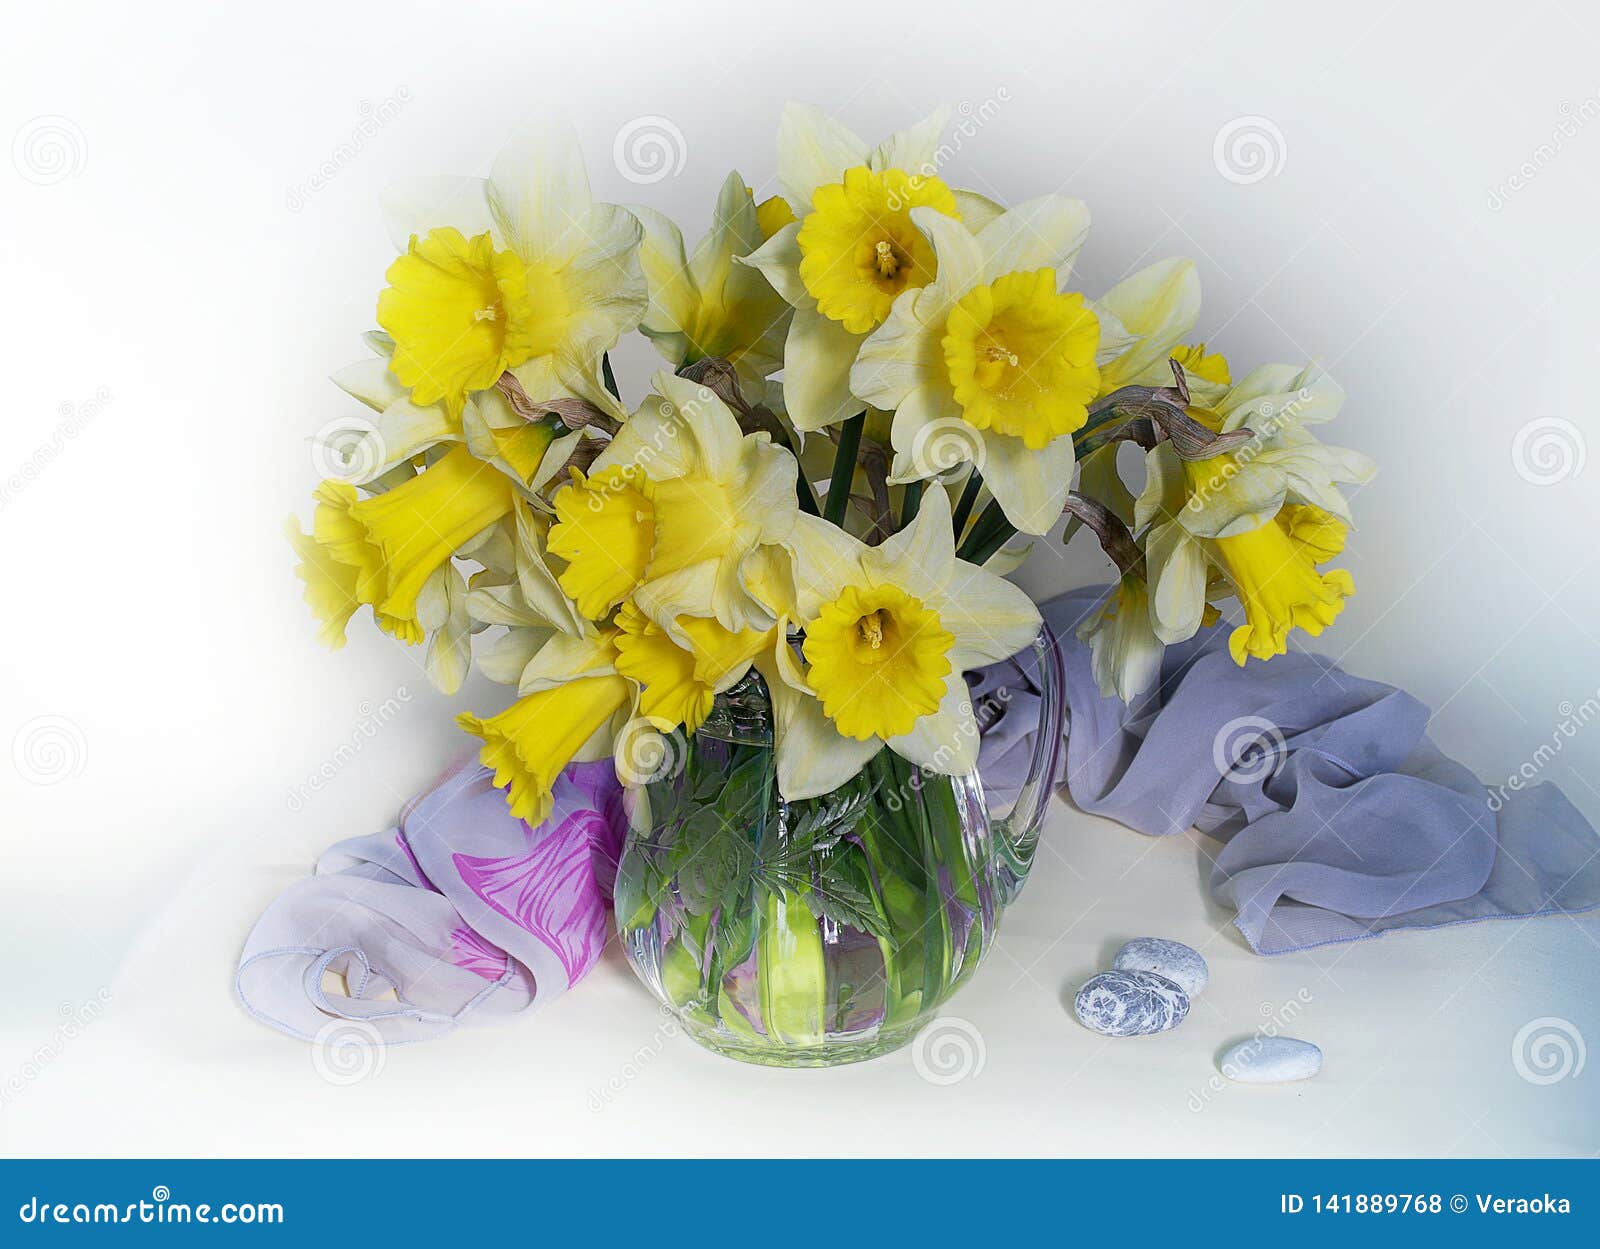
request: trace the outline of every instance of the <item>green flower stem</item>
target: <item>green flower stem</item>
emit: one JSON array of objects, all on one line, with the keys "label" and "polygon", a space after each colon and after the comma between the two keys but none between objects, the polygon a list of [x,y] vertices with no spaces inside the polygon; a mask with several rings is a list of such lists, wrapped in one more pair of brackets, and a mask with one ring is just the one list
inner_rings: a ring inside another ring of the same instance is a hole
[{"label": "green flower stem", "polygon": [[952,524],[955,541],[960,542],[969,517],[981,490],[984,481],[981,474],[975,466],[969,476],[952,515]]},{"label": "green flower stem", "polygon": [[842,525],[847,506],[865,420],[866,413],[862,412],[844,422],[842,426],[829,485],[824,505],[824,518],[837,525]]},{"label": "green flower stem", "polygon": [[907,483],[904,489],[900,525],[902,529],[910,525],[917,515],[920,508],[925,483],[920,480]]},{"label": "green flower stem", "polygon": [[788,890],[768,890],[764,906],[757,977],[763,1023],[770,1041],[792,1045],[818,1045],[825,1040],[827,1005],[827,971],[819,924],[800,896]]},{"label": "green flower stem", "polygon": [[958,556],[971,563],[980,564],[1017,532],[1006,518],[998,500],[992,500],[982,512],[958,550]]},{"label": "green flower stem", "polygon": [[602,357],[602,365],[603,381],[606,388],[612,395],[620,401],[620,392],[609,357],[609,353],[605,353]]},{"label": "green flower stem", "polygon": [[[797,472],[797,493],[800,510],[814,516],[820,515],[820,507],[811,483],[802,470]],[[796,455],[797,468],[799,458]]]}]

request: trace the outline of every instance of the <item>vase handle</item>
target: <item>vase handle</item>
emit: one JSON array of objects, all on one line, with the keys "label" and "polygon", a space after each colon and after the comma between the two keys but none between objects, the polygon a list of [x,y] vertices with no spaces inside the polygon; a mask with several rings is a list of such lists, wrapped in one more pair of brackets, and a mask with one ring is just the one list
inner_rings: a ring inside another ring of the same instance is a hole
[{"label": "vase handle", "polygon": [[1015,896],[1030,869],[1046,810],[1065,761],[1065,667],[1060,647],[1047,625],[1033,641],[1032,650],[1038,674],[1039,716],[1028,772],[1011,813],[993,821],[993,832],[1014,879],[1007,900]]}]

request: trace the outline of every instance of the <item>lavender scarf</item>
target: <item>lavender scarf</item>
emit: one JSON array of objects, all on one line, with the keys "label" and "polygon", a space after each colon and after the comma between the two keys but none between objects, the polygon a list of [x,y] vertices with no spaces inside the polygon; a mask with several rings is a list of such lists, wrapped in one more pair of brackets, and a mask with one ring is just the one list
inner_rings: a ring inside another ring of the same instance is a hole
[{"label": "lavender scarf", "polygon": [[[1167,650],[1157,687],[1130,705],[1099,696],[1075,625],[1105,594],[1099,587],[1070,592],[1041,608],[1067,662],[1069,713],[1065,789],[1076,806],[1156,836],[1197,828],[1221,841],[1209,887],[1255,951],[1278,954],[1407,929],[1600,907],[1600,838],[1553,785],[1542,784],[1496,804],[1466,768],[1442,755],[1426,735],[1427,708],[1396,688],[1350,676],[1320,657],[1299,653],[1238,669],[1227,655],[1223,627]],[[557,783],[553,816],[535,828],[511,816],[485,768],[460,764],[405,807],[396,828],[335,844],[319,861],[315,875],[286,891],[262,916],[248,938],[235,984],[246,1009],[270,1025],[308,1041],[353,1023],[390,1045],[431,1038],[472,1017],[486,1021],[558,997],[594,965],[606,938],[610,892],[624,827],[619,786],[607,763],[569,766]],[[979,768],[996,804],[1010,800],[1024,777],[1038,717],[1031,656],[1023,656],[970,677],[985,726]],[[342,976],[342,994],[325,991],[326,974]]]}]

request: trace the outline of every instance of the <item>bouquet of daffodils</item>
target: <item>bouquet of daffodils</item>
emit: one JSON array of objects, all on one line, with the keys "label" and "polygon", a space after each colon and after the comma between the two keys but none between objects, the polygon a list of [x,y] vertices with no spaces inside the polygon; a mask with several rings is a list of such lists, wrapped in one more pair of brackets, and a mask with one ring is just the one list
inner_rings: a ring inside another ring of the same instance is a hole
[{"label": "bouquet of daffodils", "polygon": [[[596,203],[574,141],[542,130],[522,134],[499,155],[487,180],[436,176],[396,188],[385,203],[396,247],[367,342],[374,354],[333,379],[374,415],[335,423],[309,536],[292,526],[306,598],[335,648],[360,608],[403,644],[424,646],[429,678],[453,694],[473,664],[517,693],[504,711],[460,716],[519,818],[545,819],[556,779],[569,762],[615,755],[627,780],[651,737],[696,731],[720,695],[756,671],[770,696],[779,792],[798,801],[850,783],[884,748],[925,773],[970,774],[978,743],[963,673],[1027,647],[1041,626],[1035,605],[1003,577],[1028,550],[1012,537],[1091,528],[1118,573],[1103,608],[1083,625],[1102,692],[1129,700],[1154,682],[1163,645],[1185,640],[1236,599],[1235,661],[1283,654],[1291,628],[1319,635],[1354,589],[1347,572],[1321,568],[1341,552],[1350,515],[1339,485],[1368,478],[1364,457],[1319,443],[1311,428],[1337,413],[1341,392],[1318,368],[1267,364],[1234,381],[1228,360],[1192,339],[1201,300],[1194,264],[1179,258],[1150,265],[1093,299],[1074,288],[1073,263],[1090,225],[1083,203],[1054,193],[1008,208],[945,181],[942,112],[872,147],[818,108],[789,106],[778,129],[776,194],[759,200],[736,172],[721,185],[710,231],[690,251],[677,226],[652,209]],[[644,333],[667,362],[637,405],[621,396],[607,354],[632,331]],[[1136,494],[1120,474],[1140,459],[1144,455]]]}]

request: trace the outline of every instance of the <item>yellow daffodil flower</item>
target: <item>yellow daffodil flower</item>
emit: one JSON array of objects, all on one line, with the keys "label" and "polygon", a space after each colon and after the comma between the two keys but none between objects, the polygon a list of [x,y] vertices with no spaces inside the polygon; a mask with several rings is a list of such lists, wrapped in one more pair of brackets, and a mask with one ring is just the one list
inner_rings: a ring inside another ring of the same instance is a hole
[{"label": "yellow daffodil flower", "polygon": [[358,570],[333,558],[329,551],[303,532],[295,520],[291,517],[286,523],[286,534],[301,560],[294,572],[304,584],[303,597],[319,624],[318,639],[331,650],[341,649],[346,643],[348,622],[363,604],[357,596]]},{"label": "yellow daffodil flower", "polygon": [[778,136],[780,186],[796,220],[778,230],[745,263],[755,266],[795,309],[784,349],[784,381],[787,410],[798,431],[808,432],[847,420],[864,406],[850,393],[850,369],[867,334],[883,323],[896,297],[927,284],[935,277],[935,255],[911,217],[919,209],[977,228],[997,214],[999,208],[979,195],[950,189],[937,175],[940,139],[949,114],[944,109],[871,149],[857,135],[815,107],[792,104],[785,109]]},{"label": "yellow daffodil flower", "polygon": [[1295,542],[1291,528],[1279,517],[1244,533],[1214,540],[1215,559],[1235,588],[1247,620],[1229,635],[1229,650],[1236,663],[1242,666],[1248,657],[1264,659],[1287,652],[1287,633],[1297,627],[1315,638],[1342,613],[1345,599],[1355,591],[1351,574],[1339,568],[1318,573],[1315,564],[1318,548]]},{"label": "yellow daffodil flower", "polygon": [[689,256],[677,226],[659,212],[638,206],[632,209],[646,231],[640,255],[650,291],[650,307],[639,328],[675,368],[712,355],[730,360],[744,380],[757,381],[783,366],[783,345],[789,326],[791,308],[758,271],[734,262],[755,252],[769,235],[760,218],[765,210],[770,225],[778,209],[793,218],[783,200],[770,200],[758,207],[739,174],[730,173],[719,194],[712,228]]},{"label": "yellow daffodil flower", "polygon": [[372,604],[383,619],[403,622],[408,642],[422,640],[416,602],[430,576],[472,539],[511,513],[517,498],[514,485],[502,472],[474,458],[465,447],[456,447],[409,481],[363,500],[354,486],[327,480],[318,489],[319,504],[314,521],[314,540],[331,558],[354,571],[354,592],[359,602]]},{"label": "yellow daffodil flower", "polygon": [[1100,390],[1098,319],[1080,294],[1062,291],[1088,230],[1088,212],[1079,201],[1048,195],[998,216],[975,235],[947,217],[920,208],[911,215],[937,252],[938,276],[933,283],[898,297],[884,325],[867,339],[851,372],[850,385],[858,399],[895,412],[891,434],[895,455],[891,481],[911,481],[947,471],[962,459],[978,464],[1008,520],[1020,531],[1042,535],[1058,519],[1070,488],[1074,458],[1071,433],[1085,424],[1088,403]]},{"label": "yellow daffodil flower", "polygon": [[[533,825],[547,819],[553,807],[552,787],[563,768],[586,753],[583,748],[601,734],[617,714],[628,707],[634,691],[629,681],[614,673],[576,678],[524,696],[501,714],[484,719],[464,712],[457,720],[459,726],[483,740],[479,761],[494,772],[494,785],[508,790],[509,807],[515,816]],[[608,740],[594,757],[602,757],[611,748]]]},{"label": "yellow daffodil flower", "polygon": [[549,535],[549,550],[569,562],[560,579],[563,589],[591,619],[600,619],[625,598],[685,645],[679,617],[710,617],[729,632],[771,628],[775,613],[751,591],[761,548],[786,540],[797,514],[795,461],[764,433],[743,434],[729,408],[709,389],[663,370],[655,379],[656,392],[626,423],[587,475],[579,473],[554,498],[558,518]]},{"label": "yellow daffodil flower", "polygon": [[512,141],[497,157],[489,179],[435,178],[411,182],[393,190],[386,200],[391,233],[402,253],[386,274],[389,285],[378,300],[378,322],[396,343],[390,367],[420,408],[441,402],[450,416],[459,416],[468,395],[491,387],[503,371],[513,371],[528,395],[541,399],[574,395],[622,416],[600,377],[600,357],[640,322],[647,306],[647,290],[638,255],[643,229],[622,207],[593,202],[580,151],[572,134],[528,130]]},{"label": "yellow daffodil flower", "polygon": [[877,547],[867,547],[829,523],[802,514],[789,542],[797,592],[795,613],[805,632],[803,670],[787,646],[757,660],[773,695],[780,790],[790,799],[821,795],[846,782],[884,745],[919,766],[942,774],[964,774],[975,766],[978,738],[963,672],[1017,653],[1037,635],[1041,617],[1025,593],[992,573],[955,557],[948,500],[943,490],[930,491],[912,524]]},{"label": "yellow daffodil flower", "polygon": [[1314,567],[1341,551],[1350,509],[1339,484],[1367,482],[1375,469],[1364,455],[1320,443],[1305,426],[1332,418],[1342,402],[1342,392],[1320,369],[1273,365],[1253,371],[1211,407],[1190,409],[1195,419],[1221,432],[1249,427],[1255,436],[1235,452],[1205,460],[1182,462],[1167,441],[1146,454],[1147,482],[1135,505],[1135,526],[1145,530],[1152,628],[1168,644],[1186,640],[1201,626],[1215,575],[1222,577],[1244,605],[1247,623],[1235,629],[1229,643],[1236,662],[1283,653],[1292,627],[1316,635],[1337,615],[1354,585],[1342,569],[1319,573]]},{"label": "yellow daffodil flower", "polygon": [[655,721],[681,726],[692,733],[710,712],[715,695],[743,678],[756,654],[773,644],[774,630],[748,630],[734,634],[708,618],[680,618],[678,632],[692,644],[687,649],[635,607],[626,602],[617,616],[617,671],[640,686],[638,713]]},{"label": "yellow daffodil flower", "polygon": [[520,699],[498,715],[485,717],[465,713],[456,720],[462,728],[484,740],[479,760],[495,772],[495,785],[508,789],[512,813],[534,824],[548,817],[554,780],[571,761],[603,758],[612,750],[618,728],[637,703],[637,685],[617,672],[619,629],[593,626],[563,595],[547,562],[541,521],[519,508],[514,576],[499,568],[473,587],[466,606],[480,626],[503,625],[507,631],[487,647],[479,662],[486,675],[517,687]]}]

